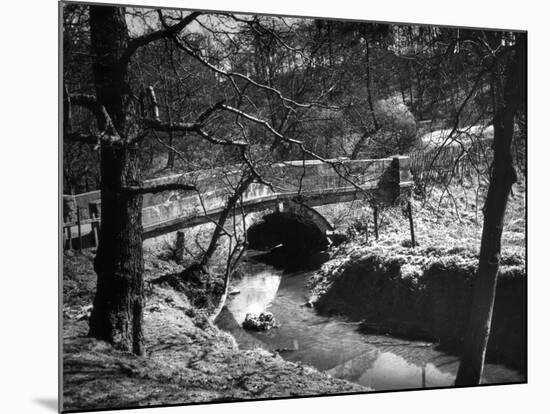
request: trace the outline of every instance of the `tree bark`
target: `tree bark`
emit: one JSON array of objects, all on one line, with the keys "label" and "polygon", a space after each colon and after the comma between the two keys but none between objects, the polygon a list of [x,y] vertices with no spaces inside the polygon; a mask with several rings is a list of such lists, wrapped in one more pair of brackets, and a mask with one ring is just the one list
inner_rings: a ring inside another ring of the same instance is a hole
[{"label": "tree bark", "polygon": [[[169,124],[171,125],[173,121],[172,117],[171,104],[172,98],[171,89],[171,85],[169,85],[167,81],[166,76],[163,77],[164,88],[165,92],[164,97],[166,109]],[[169,169],[171,172],[174,168],[175,154],[172,150],[168,151],[168,156],[166,165],[166,169]],[[174,134],[171,128],[168,132],[169,137],[168,141],[168,145],[173,148],[174,142]]]},{"label": "tree bark", "polygon": [[501,240],[505,211],[511,188],[516,179],[511,150],[511,146],[514,129],[514,118],[525,96],[525,58],[526,34],[518,34],[515,52],[506,69],[506,78],[503,93],[494,116],[494,157],[491,177],[484,210],[484,219],[479,262],[474,288],[473,300],[467,332],[465,338],[463,352],[455,384],[459,386],[479,384],[482,376],[487,344],[489,339],[501,252]]},{"label": "tree bark", "polygon": [[364,30],[363,33],[363,38],[365,42],[365,57],[366,63],[365,68],[366,78],[367,102],[369,107],[369,111],[373,122],[373,129],[368,134],[366,131],[355,145],[350,157],[352,160],[357,159],[364,145],[366,140],[370,134],[377,132],[380,128],[375,112],[374,107],[372,95],[372,90],[370,68],[370,53],[369,40]]},{"label": "tree bark", "polygon": [[239,182],[232,195],[228,199],[226,206],[220,215],[208,247],[201,259],[200,265],[207,268],[216,250],[218,241],[222,233],[226,221],[242,195],[253,181],[253,176],[248,177],[244,178]]},{"label": "tree bark", "polygon": [[100,166],[101,176],[101,218],[100,239],[94,266],[98,277],[97,286],[90,323],[89,335],[112,343],[116,348],[142,355],[144,351],[142,327],[144,299],[143,282],[142,225],[141,221],[142,195],[121,191],[123,187],[141,184],[139,146],[127,138],[132,136],[134,124],[132,119],[135,112],[130,96],[127,62],[121,63],[121,58],[128,45],[129,39],[123,7],[90,6],[91,51],[94,59],[93,68],[94,81],[98,103],[104,106],[121,138],[121,143],[102,142]]},{"label": "tree bark", "polygon": [[373,122],[374,128],[376,131],[380,128],[376,117],[373,103],[372,94],[372,90],[370,68],[370,52],[369,41],[365,33],[364,37],[365,43],[366,65],[365,67],[366,75],[367,97],[368,101],[369,109]]}]

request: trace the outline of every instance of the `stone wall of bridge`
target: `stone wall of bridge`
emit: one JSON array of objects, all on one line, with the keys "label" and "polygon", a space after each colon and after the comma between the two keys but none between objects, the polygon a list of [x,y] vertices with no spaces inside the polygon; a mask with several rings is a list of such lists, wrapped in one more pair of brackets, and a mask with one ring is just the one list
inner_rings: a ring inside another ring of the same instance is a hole
[{"label": "stone wall of bridge", "polygon": [[[408,188],[412,184],[408,157],[396,157],[387,159],[367,160],[332,160],[334,165],[314,160],[283,162],[265,168],[260,171],[265,178],[273,184],[274,190],[263,184],[257,183],[251,184],[244,194],[242,200],[244,208],[250,211],[264,209],[286,199],[299,199],[310,205],[321,205],[363,197],[365,193],[375,194],[388,192],[388,187],[399,188]],[[159,184],[176,180],[194,183],[200,191],[172,191],[156,194],[145,195],[143,202],[143,214],[144,238],[152,237],[181,228],[203,223],[207,221],[206,215],[214,217],[223,210],[232,187],[239,179],[239,171],[228,171],[212,170],[191,174],[175,175],[149,180],[149,184]],[[87,211],[89,203],[101,199],[98,191],[73,196],[75,201],[82,211]]]}]

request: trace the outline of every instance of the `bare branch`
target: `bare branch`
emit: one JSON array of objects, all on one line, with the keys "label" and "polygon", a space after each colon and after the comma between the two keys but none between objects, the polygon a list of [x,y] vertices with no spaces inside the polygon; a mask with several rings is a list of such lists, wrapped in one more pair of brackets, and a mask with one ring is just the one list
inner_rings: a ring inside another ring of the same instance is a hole
[{"label": "bare branch", "polygon": [[63,98],[64,102],[64,113],[65,111],[69,122],[72,115],[72,107],[76,105],[87,109],[94,114],[98,122],[99,123],[104,124],[106,119],[101,106],[98,102],[96,96],[89,94],[74,94],[69,93],[67,88],[65,85],[65,90]]},{"label": "bare branch", "polygon": [[[339,176],[359,191],[363,192],[363,189],[349,177],[349,175],[346,171],[346,166],[340,161],[335,161],[327,159],[306,148],[304,142],[302,141],[287,137],[274,129],[267,121],[262,120],[240,110],[224,104],[222,104],[222,109],[235,113],[252,122],[262,125],[270,132],[281,140],[299,147],[303,154],[306,154],[313,158],[330,165]],[[243,146],[247,145],[249,144],[245,142]],[[344,169],[344,173],[342,173],[341,169]]]},{"label": "bare branch", "polygon": [[217,138],[212,136],[202,129],[198,128],[194,130],[196,132],[202,137],[208,141],[215,144],[219,145],[230,146],[246,147],[249,145],[248,142],[244,141],[239,141],[225,140]]},{"label": "bare branch", "polygon": [[160,116],[159,107],[155,92],[153,86],[149,86],[146,90],[146,93],[151,101],[151,108],[154,121],[160,122]]},{"label": "bare branch", "polygon": [[71,94],[67,93],[66,100],[70,101],[70,104],[84,107],[88,109],[95,114],[99,112],[99,105],[97,100],[95,96],[90,94]]},{"label": "bare branch", "polygon": [[359,191],[363,192],[363,189],[354,181],[350,177],[346,170],[346,166],[342,162],[338,161],[329,160],[306,148],[304,142],[285,136],[279,132],[268,122],[241,110],[225,104],[224,101],[220,101],[206,110],[198,117],[196,122],[188,123],[180,123],[164,124],[160,122],[158,114],[158,106],[153,88],[149,86],[148,90],[153,106],[153,112],[156,119],[152,120],[146,120],[146,124],[150,127],[158,131],[177,131],[194,132],[211,143],[218,145],[242,147],[243,151],[241,152],[243,160],[250,170],[252,174],[258,181],[272,188],[272,184],[264,180],[254,167],[251,161],[247,156],[245,149],[250,145],[247,141],[227,140],[217,138],[207,133],[202,127],[207,118],[215,111],[219,109],[234,113],[238,116],[260,125],[261,125],[280,140],[299,147],[303,154],[323,162],[329,164],[339,176]]},{"label": "bare branch", "polygon": [[185,44],[177,39],[176,36],[172,36],[176,46],[208,68],[219,74],[224,76],[233,81],[233,78],[239,78],[244,80],[258,88],[268,91],[276,95],[283,103],[288,108],[292,108],[286,105],[290,104],[297,107],[306,108],[318,107],[330,109],[341,109],[337,107],[325,105],[319,102],[300,103],[286,97],[277,89],[267,85],[255,81],[248,76],[241,73],[224,70],[215,66],[206,60],[202,55],[187,44]]},{"label": "bare branch", "polygon": [[71,124],[71,109],[73,105],[81,106],[87,109],[95,115],[99,128],[102,132],[98,134],[66,133],[65,137],[70,140],[74,141],[83,142],[95,145],[100,141],[105,142],[109,144],[113,144],[121,141],[121,138],[114,125],[105,107],[99,103],[97,99],[94,95],[86,94],[69,94],[65,87],[64,100],[65,123]]},{"label": "bare branch", "polygon": [[189,132],[196,131],[199,125],[193,122],[181,122],[163,123],[159,120],[151,119],[144,119],[145,126],[159,132],[167,132],[171,131],[176,132]]},{"label": "bare branch", "polygon": [[[267,121],[260,119],[238,109],[225,104],[221,104],[222,109],[227,111],[232,112],[238,115],[255,123],[262,125],[267,129],[274,135],[280,138],[280,139],[284,139],[283,135],[279,132],[274,129]],[[295,142],[298,143],[298,141]]]},{"label": "bare branch", "polygon": [[250,171],[252,175],[258,183],[266,185],[270,189],[275,192],[273,184],[270,182],[265,180],[259,172],[258,172],[246,153],[246,148],[242,146],[242,150],[241,155],[245,163]]},{"label": "bare branch", "polygon": [[172,146],[168,144],[162,140],[158,136],[155,132],[154,130],[153,133],[153,134],[158,142],[163,146],[177,155],[181,160],[186,161],[186,158],[183,153],[178,150]]},{"label": "bare branch", "polygon": [[99,134],[93,134],[73,133],[65,133],[64,138],[70,141],[83,143],[87,144],[94,145],[94,146],[99,145],[100,141],[101,138]]},{"label": "bare branch", "polygon": [[261,22],[257,20],[250,20],[239,18],[232,14],[221,14],[233,19],[235,21],[244,23],[250,26],[257,34],[262,35],[261,31],[258,30],[258,28],[271,36],[287,50],[297,54],[306,62],[310,62],[311,60],[301,49],[295,48],[291,46],[287,43],[276,33],[271,29],[261,24]]},{"label": "bare branch", "polygon": [[[247,174],[243,174],[234,190],[233,194],[228,199],[226,205],[223,211],[221,212],[209,245],[200,263],[202,267],[207,267],[216,249],[219,238],[222,232],[229,237],[231,243],[231,234],[225,230],[224,225],[230,213],[235,207],[242,195],[253,181],[253,177]],[[204,207],[201,200],[201,205]],[[232,250],[230,246],[230,251]],[[206,216],[206,209],[205,214]]]},{"label": "bare branch", "polygon": [[170,183],[150,185],[146,184],[138,186],[126,186],[121,188],[122,192],[133,195],[144,194],[153,194],[168,191],[182,190],[187,191],[192,191],[196,190],[196,186],[188,184],[173,182],[175,183]]},{"label": "bare branch", "polygon": [[223,105],[225,101],[226,100],[221,100],[207,109],[200,115],[199,116],[196,121],[197,124],[202,125],[212,113],[216,111],[216,110],[223,109]]},{"label": "bare branch", "polygon": [[[180,32],[200,15],[201,15],[201,12],[192,12],[175,25],[171,26],[165,26],[164,29],[149,33],[133,39],[130,41],[128,46],[121,57],[120,62],[123,65],[127,64],[130,59],[140,46],[141,47],[158,40],[165,38],[173,37],[175,35]],[[162,13],[159,8],[158,12],[160,20],[164,25],[164,20],[162,16]]]},{"label": "bare branch", "polygon": [[177,131],[182,132],[198,132],[199,130],[210,116],[217,110],[222,109],[224,100],[221,101],[211,106],[201,113],[194,122],[176,122],[162,123],[160,116],[159,106],[153,86],[150,86],[145,90],[151,102],[151,107],[152,119],[143,119],[146,126],[156,131],[165,132],[173,132]]}]

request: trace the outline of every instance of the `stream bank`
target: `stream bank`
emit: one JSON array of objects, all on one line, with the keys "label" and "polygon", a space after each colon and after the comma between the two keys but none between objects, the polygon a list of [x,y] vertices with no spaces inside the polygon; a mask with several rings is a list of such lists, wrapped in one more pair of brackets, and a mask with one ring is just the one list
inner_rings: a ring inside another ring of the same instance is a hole
[{"label": "stream bank", "polygon": [[[242,266],[243,277],[234,283],[234,290],[240,292],[231,298],[216,323],[219,327],[231,333],[242,349],[263,349],[280,354],[286,360],[311,366],[336,378],[344,379],[371,388],[375,391],[443,387],[453,386],[460,358],[456,354],[441,346],[440,341],[412,330],[393,335],[385,331],[369,332],[362,329],[362,319],[351,318],[344,312],[317,312],[308,300],[312,279],[319,278],[317,270],[298,270],[295,264],[288,269],[289,261],[284,262],[284,268],[274,266],[274,257],[283,258],[281,252],[263,253],[249,252]],[[504,364],[487,363],[482,383],[511,383],[524,382],[525,378],[522,373]],[[277,327],[261,332],[242,329],[242,325],[248,313],[257,314],[267,310],[274,315]],[[350,302],[346,298],[350,291],[344,289],[340,298],[343,305],[339,310],[350,309],[360,310],[356,303],[372,300],[364,290],[358,290]],[[353,292],[355,286],[345,279],[345,285]],[[403,316],[396,313],[395,317]]]},{"label": "stream bank", "polygon": [[[393,250],[365,248],[353,251],[350,255],[327,262],[320,271],[310,277],[308,283],[312,293],[310,299],[322,315],[344,315],[354,321],[362,321],[360,328],[364,333],[378,333],[437,342],[442,349],[459,354],[467,326],[478,258],[465,252],[447,251],[440,249],[418,249],[412,255],[410,249]],[[490,337],[487,352],[487,361],[497,363],[503,363],[525,373],[526,367],[526,281],[524,260],[516,255],[504,255],[500,269]]]},{"label": "stream bank", "polygon": [[[435,185],[423,197],[413,193],[411,200],[417,246],[411,247],[408,217],[398,205],[379,211],[379,237],[373,237],[370,209],[354,209],[355,217],[341,222],[339,232],[352,235],[341,244],[330,249],[331,260],[325,263],[320,270],[308,278],[309,298],[323,315],[341,315],[355,321],[362,321],[362,332],[389,334],[438,342],[441,349],[459,355],[462,350],[462,340],[469,315],[474,280],[478,263],[482,226],[483,192],[472,183],[452,183],[448,188]],[[508,202],[503,227],[499,277],[487,358],[488,362],[503,363],[525,374],[527,365],[527,318],[526,230],[525,179],[520,177]],[[345,217],[340,210],[334,217]]]},{"label": "stream bank", "polygon": [[145,260],[146,306],[144,320],[147,356],[141,357],[114,349],[107,343],[87,337],[89,313],[95,288],[96,276],[92,267],[93,251],[82,253],[69,253],[64,256],[63,361],[63,410],[87,410],[92,409],[142,407],[161,405],[233,401],[329,394],[343,394],[369,391],[364,387],[334,378],[313,368],[285,360],[275,353],[260,349],[242,350],[233,338],[210,323],[205,312],[194,306],[184,293],[176,290],[168,283],[150,283],[164,276],[180,272],[183,267],[147,254]]}]

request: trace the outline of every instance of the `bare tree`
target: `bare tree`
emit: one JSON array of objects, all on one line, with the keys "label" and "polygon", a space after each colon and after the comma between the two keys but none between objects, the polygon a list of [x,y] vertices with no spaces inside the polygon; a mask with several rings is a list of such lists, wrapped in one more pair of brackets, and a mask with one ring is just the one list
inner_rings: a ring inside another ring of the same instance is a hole
[{"label": "bare tree", "polygon": [[[131,37],[124,8],[108,6],[90,5],[89,10],[90,49],[94,93],[74,93],[65,88],[64,99],[64,139],[91,144],[100,149],[101,196],[102,202],[100,240],[94,265],[98,277],[97,288],[90,323],[90,335],[114,344],[118,348],[140,354],[145,354],[142,324],[144,303],[142,235],[142,194],[173,190],[189,190],[195,187],[188,183],[176,181],[157,186],[143,185],[140,160],[142,143],[150,133],[168,133],[174,140],[176,132],[229,150],[242,160],[244,168],[249,170],[249,174],[232,196],[217,228],[220,233],[226,218],[248,184],[253,180],[264,182],[251,160],[254,152],[244,125],[258,127],[274,140],[296,147],[305,156],[330,163],[337,171],[342,171],[338,162],[332,162],[308,149],[303,141],[287,136],[263,117],[258,107],[265,104],[265,99],[260,102],[260,97],[269,96],[268,102],[277,102],[291,113],[325,106],[319,98],[305,103],[287,97],[272,83],[266,83],[222,65],[214,50],[205,53],[197,43],[186,37],[183,31],[200,16],[199,12],[166,16],[161,10],[156,11],[158,28],[137,37]],[[167,122],[163,120],[154,87],[136,84],[131,63],[141,51],[163,39],[168,40],[178,50],[213,75],[234,96],[225,96],[196,112],[194,119],[184,121],[170,112]],[[72,107],[84,107],[95,116],[96,126],[85,131],[74,131],[71,126]],[[222,132],[219,136],[207,128],[207,123],[216,118],[218,125],[234,125],[231,129],[218,128]],[[203,260],[206,264],[212,254],[219,234],[215,234]],[[239,253],[233,253],[227,266],[233,267]],[[177,151],[172,145],[164,143],[169,148]]]},{"label": "bare tree", "polygon": [[[100,169],[102,206],[101,237],[95,261],[95,269],[98,276],[97,291],[90,323],[90,335],[110,342],[121,348],[139,354],[144,354],[142,326],[144,300],[143,281],[142,226],[141,222],[142,194],[164,189],[143,187],[140,166],[140,143],[143,137],[140,118],[141,110],[131,83],[128,66],[131,58],[139,47],[182,30],[199,15],[193,12],[176,25],[133,39],[129,36],[123,8],[90,6],[89,15],[93,79],[95,95],[71,94],[66,91],[64,98],[65,120],[70,119],[71,106],[83,106],[95,115],[98,133],[73,132],[69,129],[70,123],[65,123],[65,138],[99,145],[101,153]],[[176,182],[171,188],[180,187]]]},{"label": "bare tree", "polygon": [[496,90],[494,122],[494,156],[489,187],[484,208],[484,219],[479,261],[475,283],[473,300],[463,353],[455,385],[468,385],[479,384],[483,371],[486,350],[490,332],[499,269],[504,215],[512,186],[517,178],[513,162],[512,145],[514,130],[514,119],[525,101],[526,71],[526,33],[516,34],[514,46],[510,48],[510,56],[504,69],[503,87]]}]

